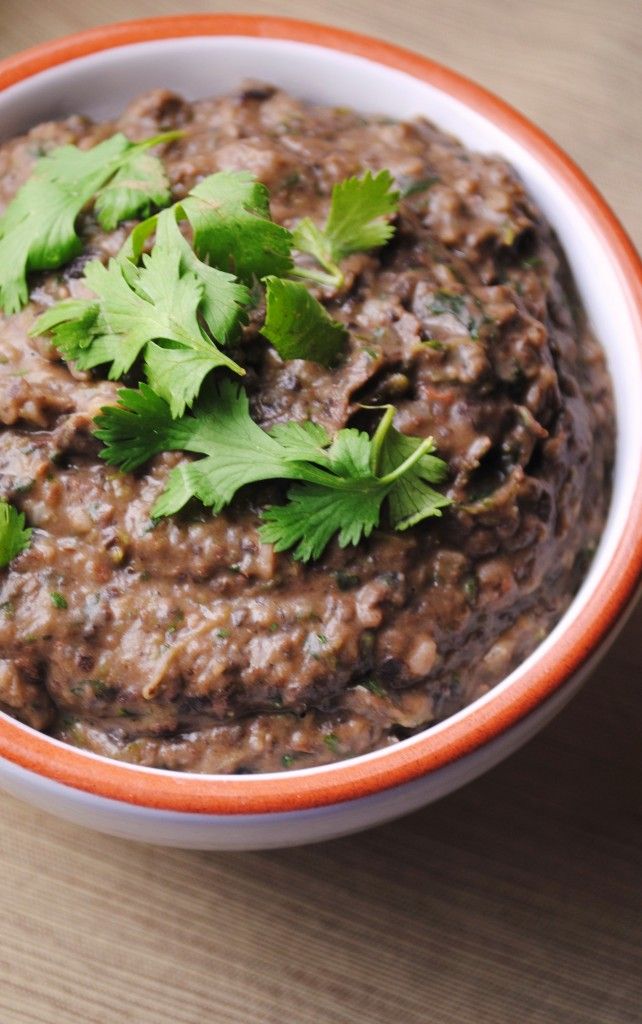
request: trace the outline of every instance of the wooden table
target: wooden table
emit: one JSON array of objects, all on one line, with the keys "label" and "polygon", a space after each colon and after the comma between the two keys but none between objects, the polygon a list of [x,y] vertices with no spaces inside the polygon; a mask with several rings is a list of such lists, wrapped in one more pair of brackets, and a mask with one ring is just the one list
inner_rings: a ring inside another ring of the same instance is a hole
[{"label": "wooden table", "polygon": [[[148,848],[92,834],[0,796],[0,1024],[411,1024],[638,1024],[642,1019],[642,934],[640,793],[642,614],[640,607],[603,664],[574,703],[529,746],[483,778],[438,805],[355,838],[284,852],[215,855]],[[642,242],[642,126],[639,115],[642,20],[637,0],[528,2],[501,0],[413,0],[391,5],[383,0],[242,4],[245,9],[330,21],[410,45],[467,73],[511,101],[543,126],[582,164],[606,195],[637,242]],[[177,11],[225,9],[229,4],[141,0],[47,0],[0,0],[0,54],[100,22]]]}]

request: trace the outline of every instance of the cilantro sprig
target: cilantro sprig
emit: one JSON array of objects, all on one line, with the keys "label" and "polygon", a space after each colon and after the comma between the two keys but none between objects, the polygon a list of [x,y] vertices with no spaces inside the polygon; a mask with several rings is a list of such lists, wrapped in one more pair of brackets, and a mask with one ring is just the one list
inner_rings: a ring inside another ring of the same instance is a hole
[{"label": "cilantro sprig", "polygon": [[392,427],[394,408],[387,406],[373,436],[352,428],[340,430],[332,439],[320,425],[304,422],[286,422],[266,431],[251,419],[247,395],[238,384],[223,378],[212,395],[200,401],[193,414],[175,420],[167,403],[147,385],[119,392],[120,407],[104,407],[96,421],[96,436],[106,445],[101,454],[107,462],[130,472],[161,451],[180,450],[204,456],[196,461],[182,463],[171,472],[166,488],[151,512],[155,518],[174,514],[194,497],[217,513],[230,503],[238,491],[247,484],[276,479],[296,482],[289,492],[285,505],[268,507],[263,514],[262,539],[281,551],[294,548],[293,557],[305,561],[319,557],[335,533],[340,546],[356,545],[379,524],[385,502],[391,527],[403,530],[430,516],[439,516],[450,500],[431,486],[445,479],[446,464],[435,456],[433,439],[406,438]]},{"label": "cilantro sprig", "polygon": [[[433,439],[406,437],[393,428],[394,407],[378,407],[382,417],[372,435],[349,427],[331,437],[318,423],[288,421],[266,431],[252,420],[246,392],[228,377],[220,376],[205,390],[205,378],[217,368],[243,376],[245,371],[223,348],[239,340],[251,308],[265,299],[265,319],[260,331],[284,360],[304,358],[330,366],[349,335],[297,277],[338,289],[345,283],[340,264],[350,253],[384,245],[395,231],[389,221],[399,200],[389,172],[349,179],[335,186],[326,223],[321,229],[306,217],[292,233],[271,220],[268,191],[247,172],[220,172],[203,179],[185,198],[154,214],[150,210],[170,202],[163,172],[143,150],[125,141],[126,149],[110,140],[114,153],[109,170],[97,171],[79,209],[93,197],[97,217],[107,229],[135,213],[146,218],[134,227],[117,258],[87,263],[83,282],[94,297],[60,302],[38,317],[31,334],[49,333],[63,356],[85,371],[106,364],[111,379],[123,378],[141,360],[147,382],[119,392],[119,406],[103,408],[96,420],[96,435],[104,444],[102,459],[130,472],[164,451],[183,451],[199,457],[175,466],[151,513],[156,518],[174,514],[195,498],[218,514],[246,486],[276,479],[290,484],[284,504],[264,508],[261,539],[303,561],[318,558],[335,536],[340,546],[356,545],[384,520],[392,528],[403,531],[429,517],[440,516],[450,500],[434,488],[446,475],[446,464],[434,455]],[[323,270],[294,266],[292,249],[313,255]],[[29,255],[22,272],[40,264]],[[75,253],[76,239],[66,251]]]},{"label": "cilantro sprig", "polygon": [[168,401],[174,416],[180,416],[193,402],[210,370],[223,366],[242,376],[245,371],[218,347],[205,327],[214,328],[226,341],[240,315],[248,292],[228,274],[202,264],[195,271],[198,261],[178,230],[171,211],[163,211],[157,218],[157,242],[150,254],[143,254],[140,268],[127,259],[111,259],[107,267],[94,260],[85,269],[85,281],[98,300],[69,300],[60,303],[40,316],[32,328],[31,334],[52,333],[54,343],[68,360],[74,360],[80,369],[87,370],[109,362],[111,379],[121,379],[144,350],[146,376],[153,388]]},{"label": "cilantro sprig", "polygon": [[72,145],[58,147],[37,161],[31,175],[9,204],[0,218],[0,308],[8,314],[18,312],[28,301],[27,272],[54,269],[73,259],[83,248],[76,230],[76,220],[82,209],[94,198],[98,221],[105,230],[111,230],[122,220],[149,213],[152,206],[164,207],[170,200],[170,188],[162,163],[146,152],[149,148],[179,138],[182,132],[168,132],[134,144],[119,132],[87,151]]},{"label": "cilantro sprig", "polygon": [[[210,371],[222,366],[242,376],[244,369],[220,350],[237,336],[251,303],[250,289],[224,266],[232,269],[247,283],[262,278],[266,289],[266,318],[262,332],[284,359],[304,358],[330,365],[347,339],[347,329],[332,319],[304,285],[277,276],[292,269],[290,232],[270,220],[268,191],[247,172],[221,172],[203,180],[184,200],[136,225],[118,257],[110,260],[107,267],[94,260],[85,267],[84,282],[97,298],[64,300],[42,314],[31,329],[32,336],[48,333],[65,358],[85,371],[108,363],[110,379],[121,379],[143,353],[146,378],[154,390],[167,400],[175,418],[192,405]],[[192,245],[182,232],[180,223],[190,224]],[[155,236],[151,254],[144,251],[149,237]]]},{"label": "cilantro sprig", "polygon": [[328,217],[321,229],[309,218],[303,218],[296,227],[293,234],[295,248],[313,256],[323,268],[322,272],[301,267],[296,268],[296,274],[331,288],[340,288],[345,280],[339,264],[347,256],[354,252],[364,251],[384,245],[393,236],[394,228],[386,219],[396,212],[400,197],[399,193],[393,190],[394,181],[389,171],[384,170],[374,176],[369,171],[361,178],[353,177],[334,185]]},{"label": "cilantro sprig", "polygon": [[27,549],[30,545],[33,529],[25,527],[25,518],[23,513],[19,513],[14,507],[4,501],[0,501],[0,568],[5,568],[18,555]]}]

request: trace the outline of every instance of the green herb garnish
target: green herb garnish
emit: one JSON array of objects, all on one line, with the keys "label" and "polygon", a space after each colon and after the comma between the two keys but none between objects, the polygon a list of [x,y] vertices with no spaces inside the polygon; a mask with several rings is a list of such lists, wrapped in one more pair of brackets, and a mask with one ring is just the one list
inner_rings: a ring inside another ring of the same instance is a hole
[{"label": "green herb garnish", "polygon": [[441,179],[437,176],[430,176],[413,182],[412,182],[403,190],[401,194],[404,199],[428,190],[434,185],[440,182]]},{"label": "green herb garnish", "polygon": [[466,309],[465,300],[463,296],[444,289],[440,289],[435,292],[435,296],[428,308],[430,313],[437,315],[451,314],[460,321],[462,316]]},{"label": "green herb garnish", "polygon": [[362,684],[374,695],[380,697],[387,697],[386,691],[379,682],[373,679],[370,679]]},{"label": "green herb garnish", "polygon": [[[153,207],[161,209],[169,204],[171,200],[170,184],[161,161],[148,153],[133,147],[133,154],[122,163],[113,178],[98,192],[94,208],[101,227],[107,231],[114,230],[120,222],[135,217],[148,217]],[[160,137],[160,141],[170,141],[166,137]],[[154,144],[152,140],[145,145]],[[172,134],[170,138],[181,133]]]},{"label": "green herb garnish", "polygon": [[309,218],[303,218],[293,232],[294,248],[313,256],[324,269],[324,273],[297,267],[295,271],[298,276],[306,277],[328,287],[337,288],[343,284],[343,274],[339,266],[340,261],[353,252],[369,250],[384,245],[394,233],[394,227],[385,219],[396,212],[400,194],[392,189],[394,181],[389,171],[383,170],[374,177],[369,171],[361,178],[352,177],[333,186],[330,210],[325,224],[321,229]]},{"label": "green herb garnish", "polygon": [[284,360],[302,358],[301,353],[305,351],[305,358],[327,366],[334,360],[346,342],[348,333],[344,326],[331,319],[323,307],[310,293],[304,285],[272,276],[266,278],[266,320],[261,332],[271,343]]},{"label": "green herb garnish", "polygon": [[265,431],[251,419],[246,392],[231,381],[223,379],[209,397],[199,403],[193,414],[173,419],[168,404],[147,385],[119,392],[120,406],[104,408],[97,420],[96,436],[106,444],[101,456],[108,462],[130,472],[161,451],[182,450],[206,456],[200,460],[181,464],[171,471],[166,488],[151,511],[155,518],[172,514],[196,497],[216,513],[229,504],[238,490],[246,484],[275,479],[299,481],[290,491],[286,505],[266,508],[260,536],[279,551],[294,548],[294,557],[304,561],[319,557],[335,533],[341,547],[357,543],[378,525],[385,500],[392,527],[403,530],[425,518],[438,515],[450,502],[430,485],[444,479],[447,466],[433,455],[434,440],[404,437],[392,427],[393,407],[384,407],[384,415],[373,437],[354,429],[340,430],[332,440],[319,424],[288,422]]},{"label": "green herb garnish", "polygon": [[206,178],[192,190],[180,206],[191,225],[194,233],[194,249],[199,256],[214,265],[228,271],[247,283],[272,274],[282,276],[292,269],[291,251],[292,237],[287,230],[270,219],[268,190],[247,171],[216,173]]},{"label": "green herb garnish", "polygon": [[14,507],[4,501],[0,501],[0,568],[5,568],[18,555],[27,549],[30,545],[33,529],[25,527],[25,518],[23,513],[19,513]]},{"label": "green herb garnish", "polygon": [[[182,249],[171,244],[170,210],[159,215],[159,223],[167,224],[167,230],[150,255],[143,254],[141,268],[127,260],[111,259],[107,267],[95,260],[85,268],[85,281],[99,300],[70,300],[58,304],[38,318],[31,333],[41,334],[51,330],[54,342],[66,358],[75,360],[81,370],[111,362],[110,378],[121,378],[144,351],[146,375],[153,388],[169,402],[174,416],[180,416],[193,402],[207,374],[216,367],[223,366],[239,374],[246,372],[218,347],[202,325],[199,316],[205,290],[203,282],[185,262]],[[229,276],[220,273],[220,307],[234,305],[237,286]],[[211,281],[208,310],[213,306]]]},{"label": "green herb garnish", "polygon": [[[152,511],[153,520],[176,513],[194,498],[219,513],[245,485],[271,480],[292,482],[285,503],[264,509],[260,538],[304,561],[319,557],[334,536],[342,548],[369,536],[384,515],[389,526],[400,531],[440,512],[451,502],[431,486],[445,478],[446,465],[435,456],[432,438],[407,438],[392,427],[394,407],[381,406],[382,418],[373,435],[347,428],[332,437],[319,425],[309,422],[281,423],[267,432],[251,419],[246,392],[228,378],[219,379],[199,398],[208,373],[220,368],[242,375],[246,371],[222,350],[239,337],[252,307],[260,305],[264,286],[266,316],[261,332],[284,359],[308,359],[328,366],[336,359],[349,334],[302,284],[283,277],[292,273],[338,287],[344,279],[339,264],[349,253],[383,245],[394,233],[388,219],[396,210],[399,198],[388,171],[336,184],[326,224],[321,230],[306,218],[293,235],[270,219],[268,191],[246,171],[215,173],[202,181],[186,198],[135,226],[119,255],[106,265],[94,260],[85,268],[85,282],[95,298],[61,302],[38,318],[31,333],[50,332],[61,353],[84,371],[108,364],[111,379],[122,378],[140,359],[148,382],[119,393],[120,406],[104,408],[96,421],[96,435],[104,442],[103,459],[129,472],[159,453],[178,449],[202,457],[175,467]],[[96,214],[114,224],[134,208],[141,214],[165,200],[157,170],[130,147],[97,190]],[[313,254],[324,269],[322,273],[293,267],[292,246]],[[147,196],[148,208],[140,206],[141,194]],[[328,642],[323,634],[316,635],[319,645]]]},{"label": "green herb garnish", "polygon": [[123,134],[117,134],[88,150],[81,150],[72,144],[59,147],[37,161],[30,177],[20,189],[0,218],[0,307],[8,314],[18,312],[28,300],[27,272],[54,269],[69,261],[82,251],[82,243],[76,231],[76,220],[82,209],[96,196],[96,213],[101,226],[109,230],[121,220],[147,213],[152,205],[164,206],[170,199],[169,185],[161,162],[144,152],[151,147],[180,137],[181,132],[170,132],[133,144]]},{"label": "green herb garnish", "polygon": [[[205,180],[182,202],[140,224],[132,232],[119,258],[110,260],[107,268],[95,260],[86,266],[84,281],[97,299],[62,301],[39,317],[30,333],[37,335],[49,332],[62,354],[84,371],[110,363],[110,379],[121,379],[144,352],[146,377],[155,391],[167,399],[176,417],[192,404],[209,372],[221,366],[243,375],[244,370],[219,348],[235,338],[251,304],[250,290],[226,270],[209,264],[220,261],[248,281],[270,269],[286,273],[290,268],[291,234],[269,220],[267,190],[244,172],[213,175]],[[271,274],[266,276],[266,321],[262,332],[285,359],[304,358],[328,365],[348,339],[345,328],[331,319],[323,307],[302,285]],[[193,249],[178,227],[177,218],[188,218],[193,230]],[[155,232],[155,243],[150,255],[142,251],[146,241]]]},{"label": "green herb garnish", "polygon": [[52,604],[56,609],[64,610],[68,609],[68,604],[67,600],[63,594],[57,591],[53,591],[55,592],[51,592],[50,596]]},{"label": "green herb garnish", "polygon": [[140,262],[145,243],[151,235],[155,234],[155,246],[171,252],[180,251],[180,273],[190,272],[197,277],[204,289],[199,311],[213,337],[224,345],[235,339],[246,308],[250,302],[250,291],[232,275],[207,263],[207,254],[203,254],[206,262],[200,259],[177,224],[183,215],[180,204],[176,204],[171,210],[165,211],[141,223],[134,228],[121,251],[121,256],[136,264]]},{"label": "green herb garnish", "polygon": [[[428,311],[435,315],[452,315],[466,331],[474,341],[479,339],[479,331],[482,326],[494,324],[494,320],[484,314],[478,319],[468,313],[464,296],[447,290],[442,289],[435,292],[434,300],[428,305]],[[480,300],[475,300],[477,304],[481,309]]]},{"label": "green herb garnish", "polygon": [[331,733],[324,735],[323,740],[326,746],[334,753],[339,753],[339,740],[335,733],[331,732]]}]

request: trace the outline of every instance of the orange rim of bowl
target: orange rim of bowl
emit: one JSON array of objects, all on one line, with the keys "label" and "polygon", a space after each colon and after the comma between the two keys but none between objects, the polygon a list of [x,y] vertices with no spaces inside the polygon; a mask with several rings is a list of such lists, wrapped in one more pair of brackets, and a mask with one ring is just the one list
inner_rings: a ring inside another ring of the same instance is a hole
[{"label": "orange rim of bowl", "polygon": [[[154,771],[90,755],[23,726],[4,715],[0,715],[0,756],[31,772],[92,795],[143,807],[170,811],[225,815],[285,812],[316,808],[369,796],[420,778],[472,753],[510,728],[549,697],[590,659],[632,600],[642,572],[642,465],[630,513],[610,566],[577,618],[530,670],[465,715],[377,757],[344,762],[307,772],[275,776],[216,777]],[[215,14],[166,17],[130,21],[96,28],[39,45],[0,62],[0,90],[63,63],[112,48],[151,41],[194,36],[238,36],[296,41],[355,55],[408,74],[453,96],[516,138],[575,199],[617,266],[642,357],[642,264],[628,236],[599,193],[561,149],[517,111],[475,83],[425,57],[374,38],[315,23],[256,15]]]}]

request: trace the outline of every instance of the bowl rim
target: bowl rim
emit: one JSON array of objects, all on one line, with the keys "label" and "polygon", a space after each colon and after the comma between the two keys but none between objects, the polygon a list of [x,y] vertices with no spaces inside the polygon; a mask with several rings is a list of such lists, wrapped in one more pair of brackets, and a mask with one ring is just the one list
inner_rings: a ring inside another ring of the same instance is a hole
[{"label": "bowl rim", "polygon": [[[349,760],[310,770],[266,776],[212,776],[151,770],[93,755],[38,732],[0,714],[0,757],[27,771],[85,793],[139,807],[174,812],[230,816],[310,810],[374,795],[433,773],[489,743],[533,711],[585,665],[631,605],[642,575],[642,469],[640,465],[630,512],[611,562],[583,608],[551,647],[523,676],[462,718],[444,722],[440,731],[417,736],[413,745],[387,748],[378,758]],[[192,36],[236,36],[300,42],[362,57],[436,86],[515,137],[560,184],[581,208],[617,268],[642,358],[642,261],[620,223],[597,190],[568,156],[543,132],[512,107],[471,80],[422,55],[369,36],[326,25],[275,16],[224,13],[169,16],[114,23],[48,41],[0,61],[0,91],[55,66],[120,46]]]}]

